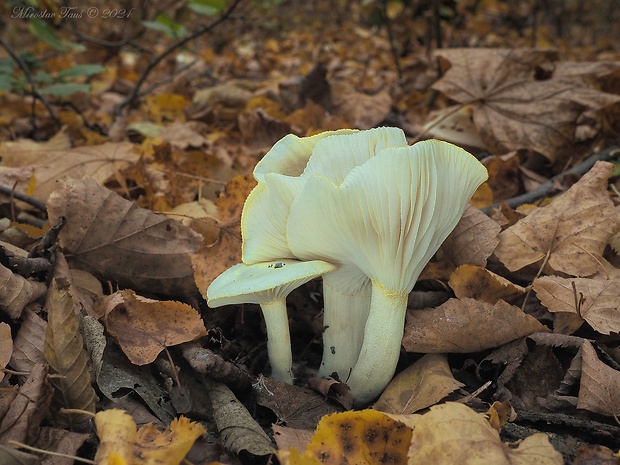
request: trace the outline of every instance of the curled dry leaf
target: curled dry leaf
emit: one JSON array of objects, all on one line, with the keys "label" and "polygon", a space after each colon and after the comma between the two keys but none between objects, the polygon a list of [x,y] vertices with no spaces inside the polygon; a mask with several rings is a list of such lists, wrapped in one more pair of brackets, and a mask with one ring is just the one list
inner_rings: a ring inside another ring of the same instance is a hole
[{"label": "curled dry leaf", "polygon": [[500,300],[495,305],[467,298],[465,299],[451,299],[441,306],[428,310],[408,311],[403,345],[407,351],[423,353],[463,353],[476,352],[490,348],[498,347],[513,340],[538,332],[548,332],[548,329],[532,316],[526,314],[519,308]]},{"label": "curled dry leaf", "polygon": [[552,447],[546,434],[538,433],[524,439],[515,449],[501,442],[498,431],[491,426],[484,416],[464,405],[456,403],[447,403],[432,407],[430,412],[421,416],[414,429],[409,450],[409,463],[420,463],[438,465],[452,465],[456,463],[466,463],[472,465],[484,465],[488,464],[501,465],[562,465],[564,462],[561,454]]},{"label": "curled dry leaf", "polygon": [[593,168],[567,191],[546,206],[535,210],[512,226],[500,233],[500,242],[495,251],[495,255],[503,262],[510,271],[516,271],[528,265],[540,262],[549,254],[548,265],[552,270],[575,276],[590,276],[601,269],[602,254],[611,236],[617,232],[620,227],[620,214],[607,194],[607,180],[615,167],[610,163],[598,161]]},{"label": "curled dry leaf", "polygon": [[202,242],[201,236],[178,222],[139,207],[109,190],[98,185],[93,179],[86,178],[80,181],[67,179],[60,180],[48,201],[48,211],[52,224],[62,216],[66,217],[67,223],[59,235],[60,244],[67,252],[67,258],[74,267],[89,271],[103,279],[115,281],[122,286],[142,291],[172,295],[190,294],[196,292],[192,279],[191,254],[198,250]]},{"label": "curled dry leaf", "polygon": [[278,451],[277,455],[282,465],[354,464],[407,463],[407,452],[411,438],[411,429],[400,422],[392,419],[383,413],[370,409],[369,410],[342,412],[323,417],[317,427],[313,438],[306,451],[301,453],[295,449]]},{"label": "curled dry leaf", "polygon": [[20,317],[26,305],[37,300],[44,295],[47,291],[45,284],[25,278],[20,275],[14,273],[9,269],[0,265],[0,292],[0,309],[12,319],[16,319]]},{"label": "curled dry leaf", "polygon": [[600,361],[591,342],[585,340],[582,346],[582,368],[577,408],[608,416],[613,416],[617,422],[620,418],[620,396],[617,395],[620,390],[620,372],[614,369]]},{"label": "curled dry leaf", "polygon": [[34,175],[30,182],[28,194],[41,201],[45,201],[55,187],[56,179],[66,176],[76,179],[80,179],[85,176],[89,176],[101,183],[105,182],[120,170],[137,161],[139,157],[138,153],[134,151],[133,144],[126,142],[107,143],[96,146],[87,146],[72,148],[70,146],[50,149],[27,140],[23,140],[11,143],[5,143],[6,150],[0,150],[4,164],[8,166],[34,166]]},{"label": "curled dry leaf", "polygon": [[469,298],[479,299],[483,301],[494,304],[499,300],[511,301],[522,296],[527,291],[523,287],[516,285],[504,278],[484,268],[471,265],[460,265],[450,277],[449,284],[458,299]]},{"label": "curled dry leaf", "polygon": [[554,276],[547,276],[534,280],[533,288],[542,303],[552,313],[568,313],[588,322],[593,329],[603,334],[609,334],[613,332],[620,332],[620,277],[608,280],[599,278],[595,279],[581,278],[562,278]]},{"label": "curled dry leaf", "polygon": [[499,242],[498,234],[502,229],[491,219],[474,206],[468,206],[456,227],[441,246],[436,256],[438,260],[431,261],[425,268],[420,279],[438,279],[447,280],[456,267],[465,264],[476,265],[482,267],[486,265],[487,258],[491,255]]},{"label": "curled dry leaf", "polygon": [[[574,143],[578,117],[586,110],[596,110],[620,101],[619,96],[598,91],[592,85],[594,79],[567,71],[563,72],[552,71],[545,79],[537,77],[543,67],[552,67],[559,54],[554,50],[516,49],[463,48],[461,49],[439,50],[435,54],[449,61],[451,66],[444,75],[433,87],[459,103],[473,105],[473,121],[482,140],[490,152],[501,154],[520,149],[527,149],[537,151],[553,161]],[[605,67],[607,74],[619,68],[617,64]],[[590,69],[590,75],[606,74],[600,69]],[[587,69],[587,63],[582,63],[582,71]]]},{"label": "curled dry leaf", "polygon": [[435,404],[457,389],[465,385],[455,379],[452,374],[445,354],[427,354],[399,374],[392,380],[373,407],[376,410],[393,414],[411,414]]},{"label": "curled dry leaf", "polygon": [[153,362],[164,348],[191,341],[206,334],[206,330],[199,313],[192,307],[184,303],[169,301],[159,301],[150,299],[137,295],[132,290],[124,290],[108,296],[104,302],[105,312],[104,322],[107,330],[117,342],[132,364],[143,365]]},{"label": "curled dry leaf", "polygon": [[205,428],[198,423],[192,422],[183,416],[174,420],[164,432],[159,431],[151,424],[144,425],[138,430],[135,422],[130,415],[119,409],[111,409],[95,414],[95,423],[98,435],[101,441],[95,458],[95,463],[105,465],[116,463],[135,464],[142,463],[146,464],[177,465],[181,463],[197,438],[206,433]]},{"label": "curled dry leaf", "polygon": [[72,430],[83,427],[91,418],[81,414],[65,414],[59,412],[61,408],[77,409],[86,411],[94,414],[97,397],[91,383],[90,375],[87,364],[87,357],[83,347],[83,340],[80,333],[78,318],[74,311],[72,299],[68,291],[68,282],[60,277],[52,281],[48,297],[48,324],[45,335],[44,354],[50,366],[50,371],[58,376],[50,379],[55,389],[51,408],[55,422],[67,426]]}]

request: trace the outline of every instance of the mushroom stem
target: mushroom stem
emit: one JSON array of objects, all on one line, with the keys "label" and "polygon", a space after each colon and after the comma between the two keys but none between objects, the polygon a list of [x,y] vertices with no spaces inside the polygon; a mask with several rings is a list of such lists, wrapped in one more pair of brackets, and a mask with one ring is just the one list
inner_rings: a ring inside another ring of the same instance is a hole
[{"label": "mushroom stem", "polygon": [[292,366],[292,354],[287,311],[285,298],[280,298],[267,303],[260,304],[264,318],[268,336],[267,345],[268,353],[272,371],[271,377],[276,380],[290,384],[293,384]]},{"label": "mushroom stem", "polygon": [[359,292],[343,292],[337,281],[337,271],[323,275],[324,311],[324,324],[326,328],[323,333],[323,356],[319,373],[319,377],[328,377],[337,372],[339,379],[344,381],[348,378],[357,360],[362,345],[364,329],[370,306],[370,285],[364,286]]},{"label": "mushroom stem", "polygon": [[364,332],[364,338],[358,359],[347,382],[355,399],[355,406],[361,406],[367,404],[378,397],[393,377],[399,358],[402,338],[404,333],[404,325],[408,295],[405,291],[395,293],[387,290],[379,283],[373,280],[370,309]]}]

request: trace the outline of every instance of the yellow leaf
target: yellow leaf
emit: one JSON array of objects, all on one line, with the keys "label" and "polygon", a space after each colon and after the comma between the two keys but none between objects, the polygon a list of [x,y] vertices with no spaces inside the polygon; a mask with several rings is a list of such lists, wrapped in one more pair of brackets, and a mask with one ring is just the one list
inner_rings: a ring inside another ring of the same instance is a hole
[{"label": "yellow leaf", "polygon": [[380,412],[370,409],[359,411],[352,411],[333,414],[322,418],[318,425],[312,440],[305,453],[300,454],[295,450],[276,452],[282,465],[312,465],[320,463],[331,465],[392,463],[407,463],[407,453],[412,432],[410,428]]},{"label": "yellow leaf", "polygon": [[135,422],[131,416],[122,410],[118,409],[112,409],[100,412],[95,415],[95,423],[98,436],[101,442],[95,458],[96,465],[129,465],[132,459],[134,442],[137,434]]}]

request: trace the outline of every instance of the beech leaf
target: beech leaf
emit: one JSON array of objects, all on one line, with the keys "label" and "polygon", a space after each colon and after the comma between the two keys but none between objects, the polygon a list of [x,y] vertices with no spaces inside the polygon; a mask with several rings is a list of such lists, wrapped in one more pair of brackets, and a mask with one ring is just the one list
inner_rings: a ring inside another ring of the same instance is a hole
[{"label": "beech leaf", "polygon": [[78,181],[67,179],[60,180],[48,201],[48,211],[52,224],[64,215],[68,222],[59,235],[60,244],[67,250],[67,258],[73,266],[90,272],[102,279],[115,281],[121,286],[143,291],[171,295],[191,294],[195,292],[190,256],[203,244],[201,236],[178,222],[139,207],[109,190],[98,185],[93,179],[86,178]]},{"label": "beech leaf", "polygon": [[457,389],[464,386],[461,382],[457,381],[452,374],[445,355],[439,354],[427,354],[397,375],[390,383],[373,406],[375,410],[393,414],[411,414],[435,404]]},{"label": "beech leaf", "polygon": [[620,212],[614,206],[607,193],[607,180],[615,167],[610,163],[597,161],[593,168],[567,191],[552,201],[549,205],[535,210],[512,226],[500,233],[500,242],[495,251],[495,255],[503,262],[510,271],[518,270],[528,265],[540,262],[549,254],[548,265],[552,270],[575,276],[589,276],[601,270],[602,254],[610,238],[620,227]]},{"label": "beech leaf", "polygon": [[614,369],[600,361],[591,342],[584,340],[582,347],[582,370],[577,408],[588,410],[591,412],[614,417],[617,422],[620,417],[620,397],[617,395],[620,390],[620,372]]},{"label": "beech leaf", "polygon": [[526,314],[519,308],[501,300],[493,305],[489,303],[469,298],[463,299],[451,299],[440,306],[429,310],[415,310],[408,312],[403,345],[407,351],[423,353],[469,353],[497,347],[514,340],[538,332],[548,332],[548,329],[532,316]]}]

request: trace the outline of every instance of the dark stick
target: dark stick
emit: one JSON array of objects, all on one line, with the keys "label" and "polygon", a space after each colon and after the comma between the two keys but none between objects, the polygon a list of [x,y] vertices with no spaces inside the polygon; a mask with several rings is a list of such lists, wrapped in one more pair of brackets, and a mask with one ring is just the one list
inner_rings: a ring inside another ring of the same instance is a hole
[{"label": "dark stick", "polygon": [[18,200],[25,202],[43,212],[47,211],[46,210],[46,205],[45,203],[26,195],[15,191],[12,189],[5,186],[0,186],[0,194],[4,194],[12,197]]},{"label": "dark stick", "polygon": [[[613,146],[599,152],[595,153],[580,164],[551,178],[545,183],[536,189],[525,194],[503,201],[502,202],[513,208],[526,203],[531,203],[549,194],[553,187],[553,184],[558,181],[561,183],[566,175],[583,175],[592,168],[596,161],[611,159],[620,154],[620,147]],[[485,214],[490,214],[493,209],[497,208],[501,205],[498,203],[481,209]]]}]

